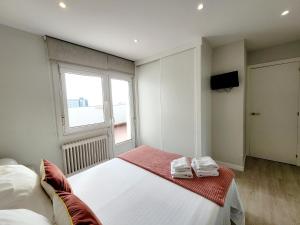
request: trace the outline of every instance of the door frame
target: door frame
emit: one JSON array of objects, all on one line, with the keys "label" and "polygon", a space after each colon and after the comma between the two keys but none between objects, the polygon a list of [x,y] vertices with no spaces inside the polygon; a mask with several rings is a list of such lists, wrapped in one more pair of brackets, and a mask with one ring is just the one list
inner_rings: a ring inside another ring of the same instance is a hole
[{"label": "door frame", "polygon": [[[108,75],[109,91],[109,101],[110,107],[109,105],[110,110],[111,126],[110,132],[111,134],[112,148],[114,155],[115,156],[124,152],[129,148],[137,146],[136,145],[136,132],[135,126],[136,126],[134,118],[135,118],[134,95],[133,85],[134,81],[134,76],[132,75],[114,71],[109,71]],[[123,80],[128,82],[129,86],[129,91],[130,111],[131,133],[131,139],[117,144],[115,144],[114,130],[113,112],[112,91],[111,81],[112,79]]]},{"label": "door frame", "polygon": [[[250,70],[259,68],[272,66],[284,64],[287,64],[295,62],[299,62],[299,78],[300,76],[300,57],[297,57],[293,58],[281,60],[278,60],[270,62],[251,65],[247,67],[246,82],[246,108],[245,113],[246,113],[245,117],[246,121],[246,155],[251,155],[250,152],[250,136],[251,132],[250,107],[249,108],[250,100],[249,102],[250,96],[250,86],[249,82],[250,76]],[[300,129],[300,120],[298,116],[298,126],[297,151],[296,153],[298,156],[296,160],[296,165],[300,167]],[[300,113],[300,91],[299,89],[298,102],[298,110]],[[300,83],[300,78],[299,81]]]}]

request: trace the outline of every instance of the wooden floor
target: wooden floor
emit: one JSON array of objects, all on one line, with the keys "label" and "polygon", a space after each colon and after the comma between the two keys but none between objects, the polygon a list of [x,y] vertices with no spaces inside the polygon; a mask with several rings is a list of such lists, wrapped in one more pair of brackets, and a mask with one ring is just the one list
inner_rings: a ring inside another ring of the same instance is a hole
[{"label": "wooden floor", "polygon": [[246,212],[246,225],[300,225],[300,167],[290,165],[271,161],[248,157],[247,158],[245,168],[245,172],[236,172],[236,179],[241,198]]}]

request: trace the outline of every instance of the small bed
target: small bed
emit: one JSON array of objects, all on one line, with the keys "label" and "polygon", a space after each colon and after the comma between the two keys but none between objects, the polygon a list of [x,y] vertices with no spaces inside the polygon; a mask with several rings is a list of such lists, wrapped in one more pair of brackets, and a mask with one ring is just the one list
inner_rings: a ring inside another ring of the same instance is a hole
[{"label": "small bed", "polygon": [[236,225],[244,224],[244,213],[237,189],[235,181],[233,180],[227,193],[225,203],[223,207],[199,195],[141,168],[119,158],[118,157],[68,178],[75,194],[91,208],[104,225],[230,225],[232,220]]}]

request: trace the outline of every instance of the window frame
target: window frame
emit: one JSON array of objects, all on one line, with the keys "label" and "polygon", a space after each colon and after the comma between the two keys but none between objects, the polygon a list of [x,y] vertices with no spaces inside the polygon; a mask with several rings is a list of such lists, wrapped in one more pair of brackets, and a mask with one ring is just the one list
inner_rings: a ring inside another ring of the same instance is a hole
[{"label": "window frame", "polygon": [[112,126],[112,130],[114,130],[114,114],[112,96],[112,80],[117,80],[124,81],[128,82],[129,94],[128,99],[129,97],[129,101],[130,107],[129,109],[130,113],[131,133],[131,138],[127,140],[117,143],[115,143],[115,135],[113,139],[113,144],[117,147],[127,143],[129,143],[133,141],[135,144],[135,121],[134,102],[134,97],[133,82],[134,76],[129,74],[120,73],[120,72],[111,71],[111,73],[109,75],[109,83],[111,98],[111,107],[112,121],[113,119]]},{"label": "window frame", "polygon": [[[60,88],[61,92],[60,98],[61,100],[62,109],[61,122],[62,120],[63,135],[70,135],[76,133],[92,131],[109,127],[108,96],[108,74],[104,70],[89,68],[81,66],[59,63]],[[69,127],[69,116],[67,98],[65,73],[72,73],[83,76],[93,76],[101,78],[102,91],[103,103],[103,114],[104,122],[84,125],[73,127]]]}]

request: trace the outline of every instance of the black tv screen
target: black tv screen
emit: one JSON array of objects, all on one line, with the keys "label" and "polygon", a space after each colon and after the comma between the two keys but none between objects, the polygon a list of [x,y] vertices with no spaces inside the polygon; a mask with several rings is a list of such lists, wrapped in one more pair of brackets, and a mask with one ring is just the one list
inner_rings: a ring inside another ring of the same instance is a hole
[{"label": "black tv screen", "polygon": [[211,76],[210,85],[211,83],[211,88],[212,90],[223,89],[231,88],[240,86],[239,85],[238,72],[239,71],[235,71],[231,72],[218,75],[215,75]]}]

